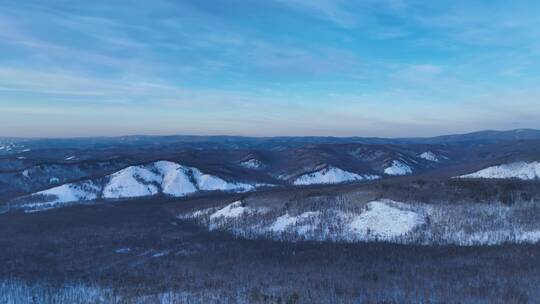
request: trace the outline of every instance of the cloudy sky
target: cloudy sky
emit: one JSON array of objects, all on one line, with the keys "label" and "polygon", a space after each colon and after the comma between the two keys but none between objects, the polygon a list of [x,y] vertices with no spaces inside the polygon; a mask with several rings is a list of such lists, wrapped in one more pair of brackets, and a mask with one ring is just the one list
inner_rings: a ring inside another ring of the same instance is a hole
[{"label": "cloudy sky", "polygon": [[186,1],[172,0],[130,1],[0,0],[0,136],[74,136],[144,134],[218,134],[247,135],[424,136],[489,129],[540,128],[540,1],[477,1],[335,0],[268,0]]}]

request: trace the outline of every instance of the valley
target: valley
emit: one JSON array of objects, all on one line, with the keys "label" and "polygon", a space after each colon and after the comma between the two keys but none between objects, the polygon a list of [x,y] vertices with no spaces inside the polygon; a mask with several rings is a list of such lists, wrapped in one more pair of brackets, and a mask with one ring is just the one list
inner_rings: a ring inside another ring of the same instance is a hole
[{"label": "valley", "polygon": [[[125,149],[125,139],[85,140],[46,143],[25,142],[31,151],[11,151],[0,158],[1,171],[0,258],[4,263],[0,275],[1,302],[23,303],[30,294],[38,302],[117,303],[284,303],[338,302],[343,303],[392,303],[439,302],[452,296],[456,302],[475,302],[488,299],[490,303],[524,303],[539,296],[534,289],[540,270],[534,261],[540,252],[540,180],[538,176],[540,138],[513,139],[504,131],[496,141],[491,131],[484,137],[464,135],[431,139],[389,140],[373,139],[314,139],[264,139],[190,139],[191,149],[182,143],[158,138],[149,146],[147,137]],[[205,140],[214,141],[215,148],[208,148]]]}]

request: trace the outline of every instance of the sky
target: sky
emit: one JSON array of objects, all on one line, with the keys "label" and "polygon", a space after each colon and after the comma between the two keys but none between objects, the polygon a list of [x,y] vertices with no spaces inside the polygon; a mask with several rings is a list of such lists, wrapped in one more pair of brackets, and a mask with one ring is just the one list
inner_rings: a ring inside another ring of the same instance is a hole
[{"label": "sky", "polygon": [[399,137],[404,136],[426,136],[493,129],[540,128],[540,1],[458,0],[447,1],[367,0],[238,0],[188,1],[170,0],[132,1],[0,0],[0,136],[48,137],[107,136],[138,134],[177,134],[269,136],[280,135],[363,136]]}]

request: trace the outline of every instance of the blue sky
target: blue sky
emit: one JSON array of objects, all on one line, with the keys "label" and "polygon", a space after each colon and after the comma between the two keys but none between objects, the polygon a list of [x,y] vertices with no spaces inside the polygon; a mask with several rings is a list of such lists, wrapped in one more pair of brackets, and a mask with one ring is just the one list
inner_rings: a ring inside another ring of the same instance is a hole
[{"label": "blue sky", "polygon": [[540,128],[540,1],[430,1],[380,0],[350,1],[343,0],[191,1],[162,0],[144,1],[32,1],[0,0],[0,136],[76,136],[142,134],[220,134],[243,135],[425,136],[485,129]]}]

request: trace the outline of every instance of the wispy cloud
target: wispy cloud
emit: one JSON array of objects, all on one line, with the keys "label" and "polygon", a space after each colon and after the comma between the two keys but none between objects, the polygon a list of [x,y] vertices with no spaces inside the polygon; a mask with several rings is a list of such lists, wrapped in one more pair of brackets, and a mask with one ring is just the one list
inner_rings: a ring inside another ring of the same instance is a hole
[{"label": "wispy cloud", "polygon": [[540,85],[540,22],[536,15],[539,6],[536,2],[470,1],[371,0],[363,1],[326,0],[222,1],[174,1],[166,0],[126,3],[105,1],[77,2],[28,0],[6,2],[0,13],[0,107],[0,120],[12,129],[1,132],[14,132],[21,121],[31,121],[24,129],[45,132],[47,123],[56,126],[49,129],[51,134],[74,122],[75,115],[82,126],[81,133],[91,133],[93,120],[101,123],[94,133],[105,132],[108,125],[118,133],[137,132],[137,121],[146,121],[148,132],[236,133],[256,135],[286,134],[361,135],[409,135],[475,128],[518,125],[540,127],[535,109],[540,93],[534,89]]}]

